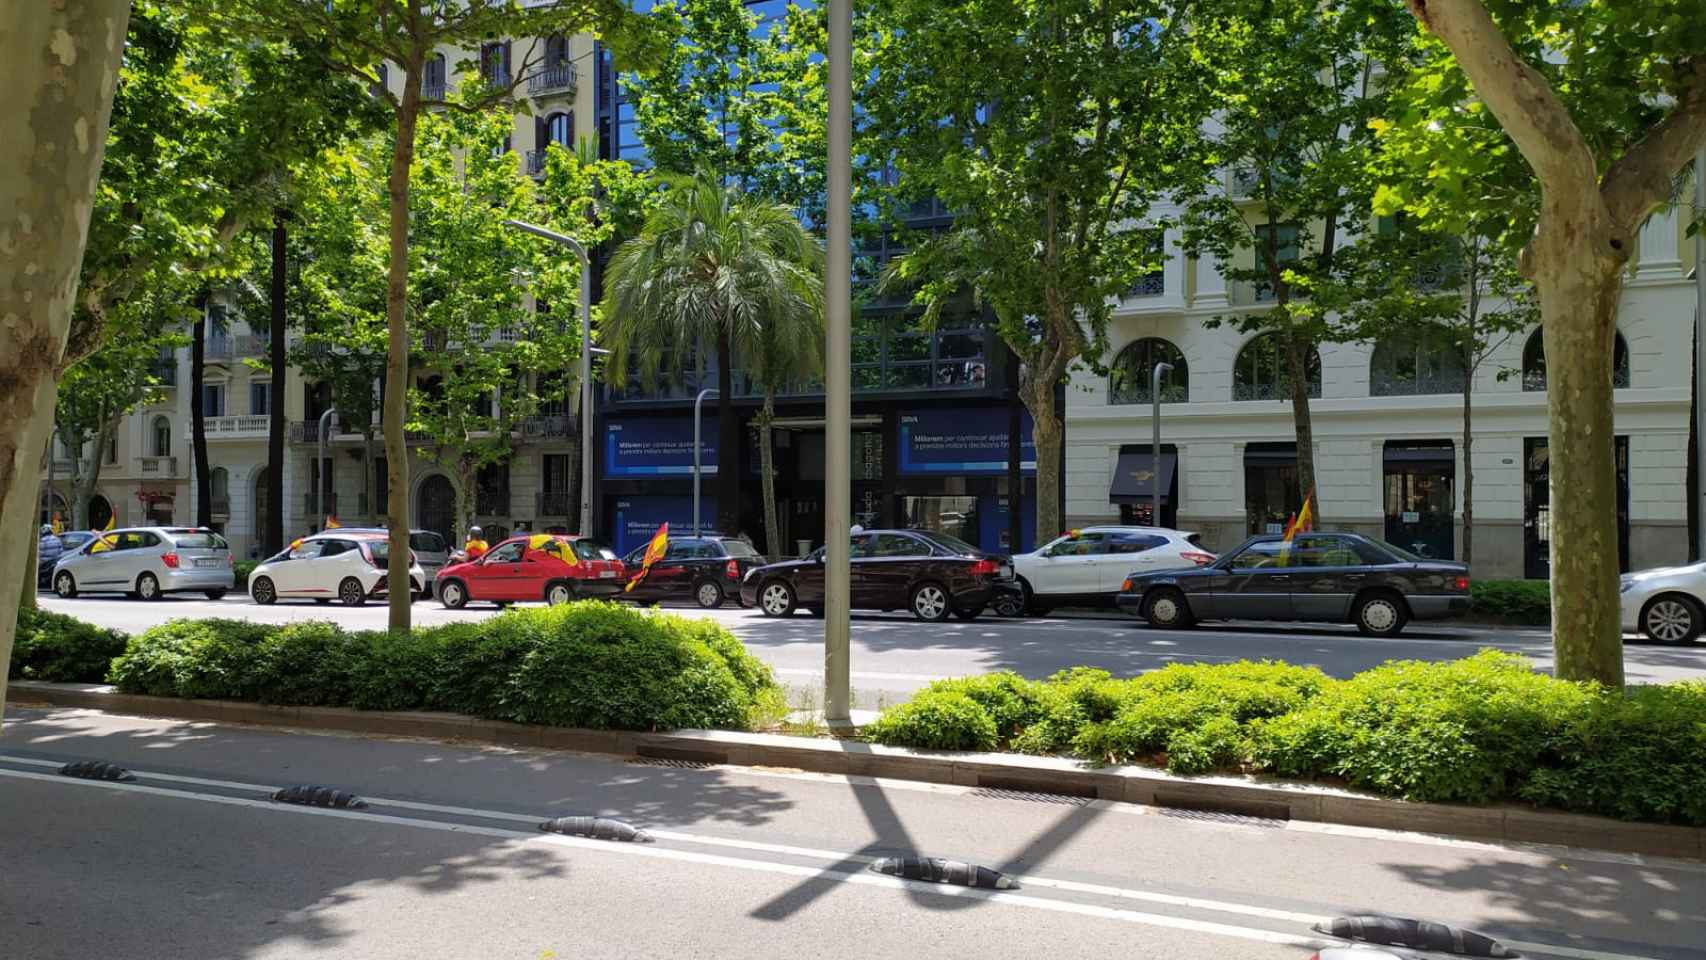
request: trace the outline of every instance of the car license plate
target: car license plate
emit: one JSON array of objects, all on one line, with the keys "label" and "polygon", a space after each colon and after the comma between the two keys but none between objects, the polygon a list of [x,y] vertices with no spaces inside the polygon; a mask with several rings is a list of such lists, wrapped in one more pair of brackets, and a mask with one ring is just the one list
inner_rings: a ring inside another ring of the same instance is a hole
[{"label": "car license plate", "polygon": [[604,570],[599,573],[600,579],[615,579],[617,575],[615,571],[611,570]]},{"label": "car license plate", "polygon": [[194,563],[198,567],[214,567],[219,565],[219,558],[197,558]]}]

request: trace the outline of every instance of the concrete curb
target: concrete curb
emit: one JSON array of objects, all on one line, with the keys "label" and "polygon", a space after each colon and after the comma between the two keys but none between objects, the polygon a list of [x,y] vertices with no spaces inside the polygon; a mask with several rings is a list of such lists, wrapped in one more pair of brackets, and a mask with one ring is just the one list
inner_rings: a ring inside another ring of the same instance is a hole
[{"label": "concrete curb", "polygon": [[15,701],[162,718],[278,726],[362,734],[461,740],[642,758],[798,769],[808,771],[1069,795],[1155,806],[1435,834],[1481,840],[1547,844],[1706,861],[1706,829],[1632,822],[1509,806],[1473,807],[1394,800],[1325,786],[1248,777],[1178,777],[1148,767],[1092,767],[1068,758],[920,751],[852,741],[708,730],[655,733],[532,726],[436,712],[371,712],[342,708],[288,707],[242,702],[194,700],[123,694],[106,685],[13,681],[10,686]]}]

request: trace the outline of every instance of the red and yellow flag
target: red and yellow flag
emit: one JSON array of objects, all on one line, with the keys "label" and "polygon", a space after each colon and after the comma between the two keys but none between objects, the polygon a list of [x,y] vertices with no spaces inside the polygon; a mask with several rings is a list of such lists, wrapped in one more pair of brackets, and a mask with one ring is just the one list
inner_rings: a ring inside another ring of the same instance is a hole
[{"label": "red and yellow flag", "polygon": [[1313,528],[1312,504],[1314,497],[1314,492],[1310,491],[1304,501],[1300,510],[1286,530],[1283,542],[1290,543],[1299,532],[1311,532]]},{"label": "red and yellow flag", "polygon": [[335,515],[331,515],[326,518],[324,526],[325,529],[337,529],[342,527],[342,524],[340,523]]},{"label": "red and yellow flag", "polygon": [[667,551],[668,535],[668,525],[665,521],[649,542],[642,557],[641,570],[624,587],[625,592],[631,591],[647,574],[654,563],[662,558]]},{"label": "red and yellow flag", "polygon": [[527,545],[529,549],[557,556],[570,566],[577,566],[579,561],[575,552],[567,542],[552,534],[535,534],[529,538]]}]

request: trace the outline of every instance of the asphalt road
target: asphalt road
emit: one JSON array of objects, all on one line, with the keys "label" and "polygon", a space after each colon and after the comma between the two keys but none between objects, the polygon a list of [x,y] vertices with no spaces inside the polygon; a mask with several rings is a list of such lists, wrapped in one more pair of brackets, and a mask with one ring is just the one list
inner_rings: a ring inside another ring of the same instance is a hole
[{"label": "asphalt road", "polygon": [[[1550,636],[1545,630],[1514,630],[1444,624],[1412,624],[1398,640],[1367,639],[1347,625],[1221,624],[1164,632],[1110,612],[1020,620],[992,618],[924,625],[904,614],[855,615],[852,634],[852,679],[857,707],[874,708],[899,699],[934,679],[1007,669],[1036,678],[1076,665],[1100,666],[1118,674],[1133,674],[1177,662],[1221,662],[1267,658],[1317,666],[1332,675],[1346,676],[1392,659],[1446,660],[1467,656],[1487,646],[1529,655],[1541,669],[1551,665]],[[354,608],[298,602],[262,607],[238,596],[219,601],[175,596],[153,603],[117,598],[82,597],[68,601],[45,595],[42,605],[101,625],[135,631],[178,617],[231,617],[277,623],[330,618],[351,629],[384,629],[387,615],[383,603]],[[709,612],[685,605],[670,611],[690,616],[710,616],[727,626],[795,690],[796,705],[805,706],[822,681],[822,621],[800,616],[779,621],[731,606]],[[1626,668],[1631,682],[1662,682],[1706,676],[1706,641],[1685,649],[1632,642],[1625,649]],[[490,605],[450,611],[433,601],[414,605],[415,623],[424,625],[471,620],[497,614]]]},{"label": "asphalt road", "polygon": [[[1378,911],[1463,925],[1499,937],[1526,956],[1587,960],[1706,959],[1706,864],[1549,848],[1500,846],[1399,833],[1176,812],[1106,802],[746,768],[642,765],[573,754],[302,733],[108,716],[91,711],[13,707],[0,738],[0,941],[8,958],[233,958],[554,958],[967,956],[1302,960],[1322,944],[1310,924],[1338,914]],[[866,870],[872,857],[911,854],[960,858],[1017,876],[1019,889],[998,893],[902,882]],[[587,812],[622,818],[654,834],[644,846],[539,834],[539,819]],[[363,811],[330,811],[268,802],[272,788],[301,782],[351,789],[371,802]],[[99,758],[131,767],[137,783],[98,783],[57,776],[60,762]]]}]

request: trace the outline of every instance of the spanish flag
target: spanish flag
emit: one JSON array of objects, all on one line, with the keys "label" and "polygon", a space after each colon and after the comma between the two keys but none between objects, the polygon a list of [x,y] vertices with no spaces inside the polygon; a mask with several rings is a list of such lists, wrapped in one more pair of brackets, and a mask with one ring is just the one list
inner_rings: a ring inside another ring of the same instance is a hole
[{"label": "spanish flag", "polygon": [[1313,530],[1313,523],[1312,506],[1314,495],[1313,489],[1306,497],[1300,510],[1285,532],[1283,542],[1290,543],[1299,532],[1309,532]]},{"label": "spanish flag", "polygon": [[624,592],[629,592],[646,576],[653,564],[664,556],[667,550],[668,536],[667,537],[668,525],[665,521],[649,542],[643,555],[641,569],[624,587]]},{"label": "spanish flag", "polygon": [[335,515],[331,515],[326,518],[324,527],[327,529],[335,529],[343,527]]},{"label": "spanish flag", "polygon": [[527,545],[529,549],[557,556],[570,566],[577,566],[579,561],[574,551],[566,542],[551,534],[536,534],[529,538]]},{"label": "spanish flag", "polygon": [[103,532],[110,531],[116,528],[116,513],[109,514],[109,519],[105,526],[102,528]]},{"label": "spanish flag", "polygon": [[58,512],[54,512],[52,516],[52,523],[51,527],[52,531],[56,536],[64,532],[64,523],[62,515]]}]

